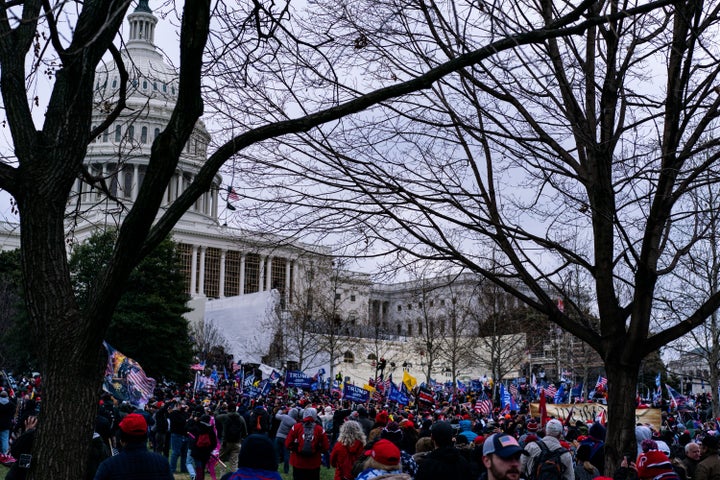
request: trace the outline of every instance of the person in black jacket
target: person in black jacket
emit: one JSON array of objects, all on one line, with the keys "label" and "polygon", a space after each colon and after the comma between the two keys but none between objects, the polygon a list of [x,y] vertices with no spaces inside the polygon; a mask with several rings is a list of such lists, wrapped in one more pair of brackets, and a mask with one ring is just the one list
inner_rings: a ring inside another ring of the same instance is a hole
[{"label": "person in black jacket", "polygon": [[[205,414],[200,417],[197,422],[192,420],[188,422],[188,434],[192,439],[190,443],[189,452],[190,456],[194,461],[195,474],[194,478],[197,480],[204,480],[204,473],[213,451],[217,445],[217,438],[209,415]],[[192,472],[190,472],[192,478]]]},{"label": "person in black jacket", "polygon": [[141,414],[131,413],[124,417],[119,426],[122,449],[118,455],[105,459],[99,466],[93,480],[117,480],[135,478],[152,478],[158,480],[173,480],[173,475],[170,471],[170,466],[167,459],[161,455],[147,450],[147,438],[148,427],[145,419]]},{"label": "person in black jacket", "polygon": [[170,458],[171,471],[175,473],[177,466],[178,458],[180,461],[180,473],[188,473],[186,465],[188,446],[188,441],[186,425],[190,416],[188,406],[183,404],[177,403],[168,415],[169,420],[170,438],[171,448],[172,452]]},{"label": "person in black jacket", "polygon": [[471,466],[468,461],[453,444],[453,439],[454,431],[450,423],[443,421],[439,421],[432,425],[430,432],[435,448],[432,452],[428,453],[418,468],[415,480],[432,480],[440,478],[451,478],[454,480],[469,480],[474,479]]}]

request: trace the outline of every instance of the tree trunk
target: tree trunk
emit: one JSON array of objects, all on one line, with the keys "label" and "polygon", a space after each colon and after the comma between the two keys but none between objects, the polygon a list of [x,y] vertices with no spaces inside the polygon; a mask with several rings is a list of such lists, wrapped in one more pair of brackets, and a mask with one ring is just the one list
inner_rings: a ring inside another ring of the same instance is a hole
[{"label": "tree trunk", "polygon": [[42,405],[64,407],[60,409],[41,408],[39,419],[38,435],[35,440],[33,456],[29,478],[81,479],[86,477],[90,447],[100,391],[103,366],[102,357],[96,353],[94,367],[88,368],[88,362],[71,353],[74,349],[69,345],[64,355],[61,348],[48,358],[48,362],[44,368]]},{"label": "tree trunk", "polygon": [[614,362],[606,360],[605,364],[608,382],[608,419],[613,419],[607,423],[605,445],[605,475],[612,476],[625,454],[634,460],[636,456],[636,446],[634,426],[636,422],[635,412],[636,400],[635,390],[639,371],[639,362],[635,365],[622,365],[618,362]]},{"label": "tree trunk", "polygon": [[[104,369],[107,358],[102,347],[102,340],[115,304],[108,301],[89,318],[80,311],[73,292],[66,258],[64,222],[65,196],[44,198],[40,195],[29,195],[20,199],[22,256],[27,303],[34,346],[41,362],[40,369],[43,375],[41,406],[30,471],[28,478],[81,479],[85,477]],[[65,179],[64,183],[68,189],[71,182]],[[54,176],[46,181],[52,185]]]}]

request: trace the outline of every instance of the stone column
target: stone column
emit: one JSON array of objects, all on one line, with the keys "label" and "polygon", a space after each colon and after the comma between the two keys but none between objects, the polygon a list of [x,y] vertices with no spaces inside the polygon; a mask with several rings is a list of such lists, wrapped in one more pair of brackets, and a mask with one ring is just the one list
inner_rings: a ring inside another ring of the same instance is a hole
[{"label": "stone column", "polygon": [[272,281],[272,265],[273,257],[268,255],[267,259],[266,280],[266,290],[269,291],[273,288]]},{"label": "stone column", "polygon": [[225,298],[225,276],[226,264],[225,266],[226,260],[226,250],[222,248],[221,253],[220,261],[219,284],[219,298]]},{"label": "stone column", "polygon": [[286,259],[285,280],[285,308],[288,308],[290,304],[291,292],[291,264],[295,261],[288,258]]},{"label": "stone column", "polygon": [[197,269],[198,249],[198,245],[192,245],[191,265],[190,282],[190,295],[194,297],[197,293]]},{"label": "stone column", "polygon": [[266,257],[260,254],[259,259],[259,268],[258,287],[258,291],[260,292],[264,290],[265,272],[265,263]]},{"label": "stone column", "polygon": [[140,186],[139,183],[139,165],[134,163],[133,168],[133,175],[131,187],[131,197],[132,201],[136,201]]},{"label": "stone column", "polygon": [[200,249],[200,255],[199,278],[199,282],[198,295],[205,296],[204,286],[205,276],[205,267],[206,253],[207,247],[203,246]]},{"label": "stone column", "polygon": [[245,291],[245,278],[246,254],[242,252],[240,259],[240,268],[239,291],[239,295],[244,295]]}]

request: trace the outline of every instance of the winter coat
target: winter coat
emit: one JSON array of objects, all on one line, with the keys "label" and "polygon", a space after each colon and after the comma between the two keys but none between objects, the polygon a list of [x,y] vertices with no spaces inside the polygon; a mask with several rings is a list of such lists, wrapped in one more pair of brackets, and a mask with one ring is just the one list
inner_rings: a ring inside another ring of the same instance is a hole
[{"label": "winter coat", "polygon": [[399,470],[388,471],[379,469],[371,468],[372,469],[367,469],[362,472],[357,476],[356,480],[412,480],[412,477],[410,475],[403,473]]},{"label": "winter coat", "polygon": [[720,456],[718,456],[717,452],[711,452],[707,457],[701,460],[698,464],[695,472],[695,476],[693,480],[720,480]]},{"label": "winter coat", "polygon": [[334,480],[353,480],[352,469],[355,462],[363,453],[363,443],[356,439],[353,445],[347,446],[339,442],[336,443],[330,455],[330,465],[336,469],[335,472]]},{"label": "winter coat", "polygon": [[[205,465],[208,461],[213,451],[217,446],[217,438],[214,429],[198,422],[188,427],[188,432],[191,437],[191,441],[189,447],[190,456],[197,461],[201,461]],[[198,445],[198,442],[203,435],[208,435],[210,440],[209,445]]]},{"label": "winter coat", "polygon": [[471,465],[458,449],[451,446],[438,448],[428,453],[419,467],[415,476],[415,480],[434,480],[442,478],[457,480],[474,480]]},{"label": "winter coat", "polygon": [[[529,455],[521,455],[521,474],[528,478],[535,461],[540,455],[542,451],[540,446],[536,443],[543,442],[551,452],[563,448],[563,447],[558,439],[549,435],[547,435],[536,442],[530,442],[526,444],[525,449]],[[571,453],[567,451],[560,456],[560,462],[564,465],[563,480],[574,480],[574,467]]]},{"label": "winter coat", "polygon": [[299,414],[297,409],[293,408],[286,414],[278,412],[274,417],[281,422],[278,428],[275,436],[278,438],[285,439],[287,436],[292,426],[296,424],[299,418]]},{"label": "winter coat", "polygon": [[[291,451],[290,458],[290,465],[299,469],[318,469],[321,465],[321,455],[329,449],[329,440],[325,432],[321,426],[315,423],[313,417],[307,417],[301,422],[295,424],[291,429],[285,441],[285,446]],[[313,436],[316,443],[316,452],[311,456],[303,456],[298,454],[297,450],[300,439],[304,433],[304,423],[313,423],[314,427]]]}]

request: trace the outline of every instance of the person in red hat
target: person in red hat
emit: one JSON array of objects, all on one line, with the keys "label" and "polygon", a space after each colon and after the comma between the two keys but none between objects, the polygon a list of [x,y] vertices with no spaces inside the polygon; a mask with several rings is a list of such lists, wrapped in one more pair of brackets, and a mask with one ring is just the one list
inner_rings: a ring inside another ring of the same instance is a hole
[{"label": "person in red hat", "polygon": [[103,461],[98,468],[94,480],[123,480],[131,478],[152,478],[158,480],[173,480],[173,476],[170,470],[170,465],[167,459],[160,454],[148,451],[147,446],[147,437],[148,427],[145,419],[141,414],[132,413],[125,416],[119,425],[120,435],[120,440],[122,448],[119,454]]},{"label": "person in red hat", "polygon": [[385,479],[402,480],[412,480],[411,476],[402,472],[401,459],[401,453],[398,447],[393,443],[386,439],[380,439],[372,445],[370,449],[365,452],[366,459],[364,465],[364,470],[357,476],[355,480],[369,480],[381,476]]}]

